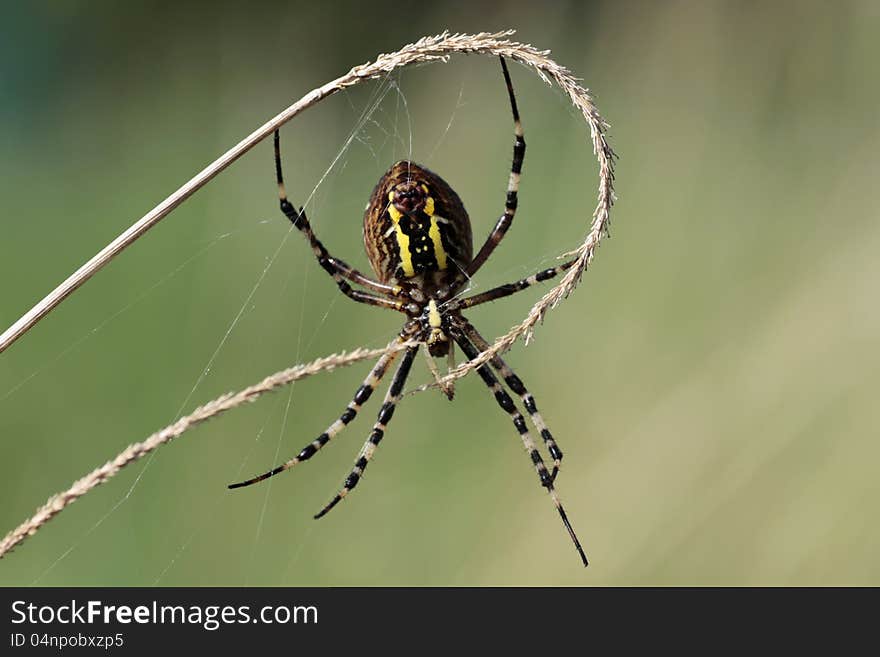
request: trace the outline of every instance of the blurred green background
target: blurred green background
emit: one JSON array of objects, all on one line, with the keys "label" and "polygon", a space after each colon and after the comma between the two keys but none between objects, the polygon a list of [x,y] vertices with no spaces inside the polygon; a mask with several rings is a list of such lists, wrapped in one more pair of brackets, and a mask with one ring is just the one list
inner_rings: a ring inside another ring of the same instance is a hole
[{"label": "blurred green background", "polygon": [[[346,475],[371,425],[378,402],[314,461],[257,487],[231,493],[224,486],[291,456],[336,418],[369,367],[365,364],[312,378],[196,429],[80,500],[0,563],[3,585],[749,585],[880,584],[878,396],[880,391],[878,179],[880,10],[875,2],[690,2],[507,3],[498,5],[363,3],[325,7],[318,3],[49,2],[7,6],[0,32],[0,191],[3,199],[0,318],[4,329],[85,260],[229,146],[313,87],[424,34],[518,28],[517,39],[549,49],[594,91],[620,157],[613,231],[576,293],[549,315],[530,346],[516,345],[507,358],[534,393],[566,456],[558,487],[593,564],[583,569],[508,420],[475,376],[461,382],[453,404],[436,392],[405,398],[364,482],[346,502],[319,523],[311,519]],[[383,346],[399,325],[399,317],[343,299],[277,210],[269,143],[264,143],[192,198],[0,357],[0,533],[16,526],[52,493],[197,405],[288,365],[359,345]],[[461,56],[337,95],[299,117],[283,131],[288,189],[297,200],[307,198],[315,229],[333,252],[362,268],[361,215],[373,184],[392,161],[408,154],[443,175],[466,201],[479,243],[501,210],[511,151],[511,121],[497,60]],[[560,94],[517,65],[512,70],[529,145],[516,225],[475,284],[481,289],[531,274],[580,242],[595,201],[596,172],[585,126]],[[487,337],[497,336],[523,317],[541,291],[533,290],[470,313]],[[376,97],[382,100],[361,129],[357,119]],[[412,384],[428,380],[421,356]]]}]

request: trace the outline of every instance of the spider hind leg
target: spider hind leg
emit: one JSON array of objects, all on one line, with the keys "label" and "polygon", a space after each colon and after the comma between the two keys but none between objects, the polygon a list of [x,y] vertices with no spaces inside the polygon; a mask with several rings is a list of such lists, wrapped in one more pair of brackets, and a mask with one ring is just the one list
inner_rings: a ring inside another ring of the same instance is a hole
[{"label": "spider hind leg", "polygon": [[526,146],[522,125],[510,76],[505,60],[502,56],[500,60],[511,107],[511,111],[514,123],[514,138],[513,155],[505,200],[505,207],[503,212],[489,236],[466,270],[466,276],[471,277],[479,270],[502,240],[513,223],[518,204],[518,195],[522,168],[525,156]]}]

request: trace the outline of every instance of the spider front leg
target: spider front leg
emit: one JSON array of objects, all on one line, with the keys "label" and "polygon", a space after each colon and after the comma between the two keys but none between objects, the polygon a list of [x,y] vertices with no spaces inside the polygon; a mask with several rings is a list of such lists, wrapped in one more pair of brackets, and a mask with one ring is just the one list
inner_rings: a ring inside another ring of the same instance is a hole
[{"label": "spider front leg", "polygon": [[506,195],[504,212],[498,220],[493,230],[480,250],[466,269],[465,275],[468,279],[477,272],[502,240],[513,222],[518,203],[518,194],[521,172],[525,154],[526,145],[513,87],[508,69],[505,61],[502,56],[500,59],[504,77],[508,92],[514,123],[514,137],[513,157]]},{"label": "spider front leg", "polygon": [[[552,476],[548,473],[547,469],[529,433],[522,414],[518,411],[513,401],[486,365],[477,368],[478,373],[488,388],[492,391],[499,406],[509,415],[521,438],[523,445],[536,469],[542,485],[547,489],[584,565],[588,566],[588,560],[563,507],[555,488]],[[453,337],[469,360],[473,360],[479,355],[479,351],[459,328],[452,332]]]},{"label": "spider front leg", "polygon": [[[317,238],[303,208],[298,209],[288,200],[284,186],[280,153],[280,133],[276,130],[274,135],[275,164],[281,211],[304,235],[309,242],[319,264],[333,279],[340,290],[347,296],[358,302],[391,309],[407,313],[407,304],[381,295],[396,297],[402,293],[401,288],[375,281],[364,275],[341,260],[332,257],[322,243]],[[353,289],[348,280],[373,290],[380,294],[373,294]]]},{"label": "spider front leg", "polygon": [[[355,394],[353,398],[339,418],[314,440],[303,448],[295,457],[269,471],[245,481],[229,485],[228,488],[233,489],[255,484],[289,469],[313,456],[354,419],[362,406],[370,397],[389,367],[398,356],[400,352],[395,350],[384,354],[374,366]],[[401,335],[389,344],[389,348],[401,345],[405,340],[405,336]]]},{"label": "spider front leg", "polygon": [[325,507],[315,515],[315,520],[323,517],[356,487],[375,451],[384,436],[384,432],[394,413],[397,404],[402,396],[403,387],[410,372],[411,366],[418,348],[414,346],[407,350],[395,374],[370,435],[365,443],[351,472],[345,480],[343,487]]}]

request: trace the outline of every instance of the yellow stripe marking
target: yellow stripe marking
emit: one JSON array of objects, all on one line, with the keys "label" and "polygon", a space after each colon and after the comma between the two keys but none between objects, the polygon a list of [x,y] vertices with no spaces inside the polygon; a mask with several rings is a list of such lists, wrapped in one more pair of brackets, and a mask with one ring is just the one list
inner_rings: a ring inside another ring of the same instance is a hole
[{"label": "yellow stripe marking", "polygon": [[439,271],[447,269],[447,255],[443,246],[438,223],[435,217],[432,216],[429,231],[429,235],[434,243],[434,251]]},{"label": "yellow stripe marking", "polygon": [[443,246],[438,223],[438,218],[434,216],[435,209],[435,205],[433,197],[428,196],[425,203],[424,210],[425,214],[429,216],[431,220],[429,231],[429,236],[433,243],[435,256],[439,270],[445,270],[447,267],[447,255]]},{"label": "yellow stripe marking", "polygon": [[400,259],[403,272],[406,277],[411,277],[415,276],[415,271],[413,266],[412,259],[409,249],[410,239],[402,230],[399,224],[396,224],[396,238],[398,243]]},{"label": "yellow stripe marking", "polygon": [[[409,248],[410,242],[410,238],[402,230],[399,223],[403,215],[392,203],[388,208],[389,215],[393,221],[401,264],[403,272],[406,277],[414,277],[415,273]],[[393,196],[393,192],[389,195]]]}]

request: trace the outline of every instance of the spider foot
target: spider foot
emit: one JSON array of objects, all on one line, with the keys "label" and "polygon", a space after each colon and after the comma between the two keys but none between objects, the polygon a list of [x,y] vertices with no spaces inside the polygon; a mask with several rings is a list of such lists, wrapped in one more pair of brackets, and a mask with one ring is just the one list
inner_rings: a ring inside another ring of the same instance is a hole
[{"label": "spider foot", "polygon": [[313,517],[316,520],[321,518],[325,515],[331,510],[343,499],[344,495],[337,494],[326,506]]}]

